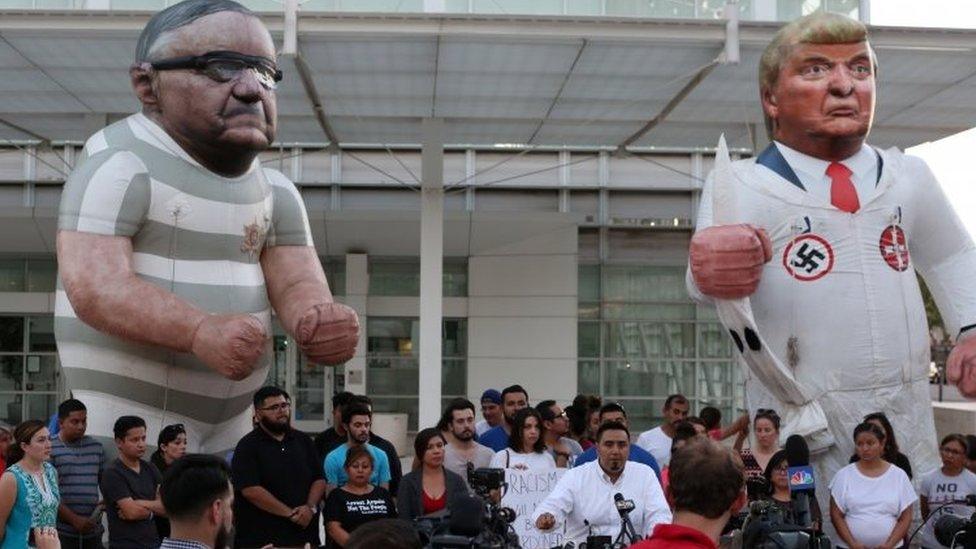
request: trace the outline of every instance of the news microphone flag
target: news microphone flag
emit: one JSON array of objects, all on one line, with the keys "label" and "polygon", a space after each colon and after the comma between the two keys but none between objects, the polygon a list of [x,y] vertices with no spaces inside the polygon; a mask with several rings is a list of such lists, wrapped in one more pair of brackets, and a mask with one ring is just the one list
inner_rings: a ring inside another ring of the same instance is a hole
[{"label": "news microphone flag", "polygon": [[812,466],[808,465],[789,467],[787,471],[789,483],[790,492],[812,490],[815,488],[814,473]]}]

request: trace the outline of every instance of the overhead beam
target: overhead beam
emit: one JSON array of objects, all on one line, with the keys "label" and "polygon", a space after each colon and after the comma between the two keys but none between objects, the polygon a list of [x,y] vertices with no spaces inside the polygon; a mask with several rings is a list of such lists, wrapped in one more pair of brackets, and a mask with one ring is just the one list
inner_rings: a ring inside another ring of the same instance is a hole
[{"label": "overhead beam", "polygon": [[692,78],[665,106],[658,115],[649,121],[637,131],[628,137],[616,147],[615,154],[622,154],[628,147],[637,141],[656,126],[663,122],[666,118],[721,62],[716,59],[699,70]]},{"label": "overhead beam", "polygon": [[41,144],[50,144],[50,139],[37,133],[2,118],[0,118],[0,124],[29,136],[41,142]]}]

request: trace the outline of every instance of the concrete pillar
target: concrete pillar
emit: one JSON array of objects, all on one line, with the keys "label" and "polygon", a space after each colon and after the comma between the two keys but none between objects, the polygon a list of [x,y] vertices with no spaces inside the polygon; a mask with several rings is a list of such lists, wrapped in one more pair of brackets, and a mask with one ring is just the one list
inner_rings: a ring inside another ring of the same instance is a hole
[{"label": "concrete pillar", "polygon": [[346,287],[343,302],[354,309],[358,313],[361,326],[360,338],[354,357],[345,363],[345,390],[358,394],[366,394],[366,355],[367,297],[369,284],[368,265],[368,256],[364,254],[346,254],[345,260]]},{"label": "concrete pillar", "polygon": [[420,346],[419,350],[418,427],[423,428],[436,425],[441,412],[442,332],[443,238],[444,172],[443,119],[423,119],[422,126],[422,159],[420,261]]}]

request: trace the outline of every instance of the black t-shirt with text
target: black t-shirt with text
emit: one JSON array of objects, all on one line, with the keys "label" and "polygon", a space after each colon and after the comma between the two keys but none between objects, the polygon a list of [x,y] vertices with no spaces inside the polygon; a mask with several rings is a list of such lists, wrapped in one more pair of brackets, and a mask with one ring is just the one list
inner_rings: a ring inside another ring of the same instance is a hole
[{"label": "black t-shirt with text", "polygon": [[[323,515],[326,524],[331,521],[339,522],[342,528],[347,532],[351,533],[357,528],[366,523],[380,519],[396,517],[396,509],[389,491],[377,486],[369,494],[361,495],[351,493],[342,488],[337,488],[332,491],[327,498],[324,506]],[[330,541],[329,547],[339,547]]]}]

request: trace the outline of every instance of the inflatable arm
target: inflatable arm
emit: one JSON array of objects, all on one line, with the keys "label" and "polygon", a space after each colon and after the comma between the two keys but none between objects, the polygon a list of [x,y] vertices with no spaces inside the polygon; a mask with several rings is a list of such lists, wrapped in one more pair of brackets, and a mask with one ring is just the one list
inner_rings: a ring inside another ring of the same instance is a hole
[{"label": "inflatable arm", "polygon": [[270,301],[286,330],[294,336],[301,349],[312,362],[330,365],[340,364],[353,357],[359,338],[359,324],[358,317],[354,310],[345,305],[334,303],[325,275],[314,248],[310,246],[276,246],[267,248],[262,252],[261,261]]},{"label": "inflatable arm", "polygon": [[57,253],[60,277],[69,301],[79,319],[100,331],[138,343],[160,346],[174,351],[192,353],[223,376],[233,379],[243,379],[249,375],[263,352],[266,335],[261,322],[250,314],[210,315],[173,294],[136,276],[133,269],[132,246],[130,237],[101,235],[91,233],[62,230],[57,234]]},{"label": "inflatable arm", "polygon": [[[826,416],[812,394],[795,379],[791,370],[773,354],[761,335],[753,314],[749,297],[735,299],[714,299],[720,321],[727,329],[751,372],[781,404],[782,408],[779,412],[784,421],[780,432],[805,436],[812,452],[821,451],[835,443],[827,428]],[[703,191],[697,231],[707,230],[710,226],[727,226],[737,223],[735,178],[723,135],[719,142],[714,170]],[[686,279],[693,296],[703,295],[695,286],[690,266]]]},{"label": "inflatable arm", "polygon": [[947,362],[947,379],[957,384],[964,395],[971,398],[976,397],[976,330],[976,288],[972,281],[976,273],[976,246],[953,208],[934,175],[922,159],[904,157],[905,164],[921,176],[913,179],[921,186],[926,199],[916,201],[914,215],[920,216],[913,225],[917,228],[907,241],[911,256],[934,298],[950,335],[959,339]]}]

